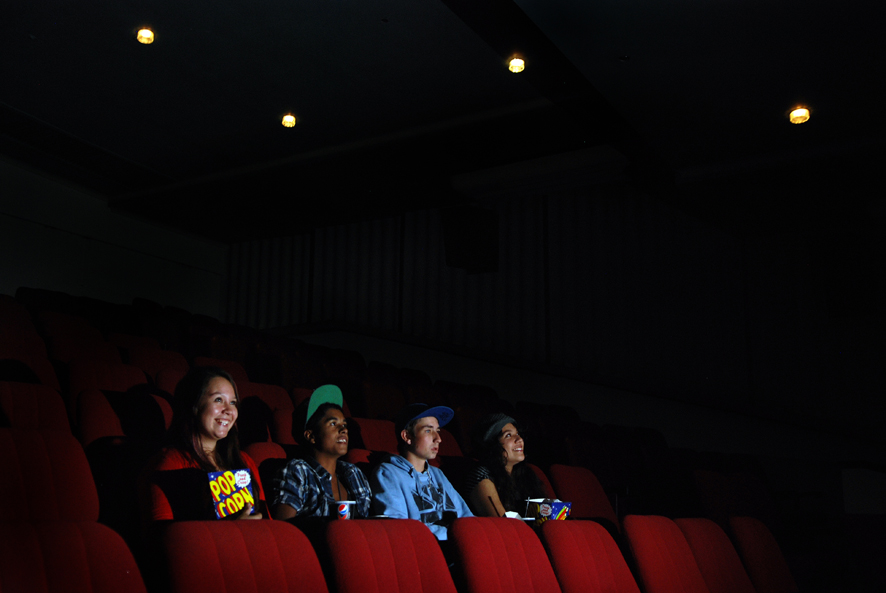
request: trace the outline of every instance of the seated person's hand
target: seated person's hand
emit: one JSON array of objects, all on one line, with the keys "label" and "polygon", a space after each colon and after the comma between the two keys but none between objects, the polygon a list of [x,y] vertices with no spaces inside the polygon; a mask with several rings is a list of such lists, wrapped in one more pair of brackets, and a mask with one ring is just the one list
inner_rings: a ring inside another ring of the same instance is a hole
[{"label": "seated person's hand", "polygon": [[241,510],[234,514],[230,516],[231,519],[238,520],[249,520],[262,519],[263,517],[262,513],[258,512],[251,514],[253,509],[253,505],[247,503]]}]

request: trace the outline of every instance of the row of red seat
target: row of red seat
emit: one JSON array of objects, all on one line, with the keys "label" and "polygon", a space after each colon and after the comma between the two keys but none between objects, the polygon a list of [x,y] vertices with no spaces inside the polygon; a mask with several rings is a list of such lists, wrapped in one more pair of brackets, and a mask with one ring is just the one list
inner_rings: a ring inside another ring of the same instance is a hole
[{"label": "row of red seat", "polygon": [[[98,478],[107,485],[113,478],[120,451],[108,452],[108,447],[118,448],[122,438],[139,443],[135,464],[158,444],[173,415],[170,403],[177,381],[190,367],[182,353],[161,349],[156,338],[116,333],[108,334],[108,341],[84,319],[57,312],[43,310],[34,314],[52,350],[60,344],[79,346],[80,355],[61,355],[54,365],[65,370],[63,396],[71,427],[86,448]],[[720,519],[736,509],[770,517],[774,514],[757,512],[761,505],[723,505],[727,492],[718,484],[708,506],[687,504],[690,492],[715,481],[721,474],[682,471],[682,483],[672,478],[681,474],[668,464],[668,448],[659,435],[609,427],[595,434],[593,424],[580,421],[577,413],[566,408],[518,402],[517,408],[528,429],[533,456],[549,473],[552,466],[576,466],[568,460],[576,458],[599,473],[609,500],[598,486],[594,491],[594,506],[601,508],[621,504],[617,512],[651,512],[671,515],[704,512]],[[199,357],[193,363],[223,365],[236,379],[244,403],[239,424],[242,444],[274,442],[287,448],[287,457],[293,457],[292,416],[296,405],[311,393],[310,388],[295,388],[289,393],[278,385],[251,382],[245,369],[236,361]],[[374,394],[374,406],[389,412],[408,390],[415,396],[431,385],[427,375],[382,364],[364,365],[361,357],[340,355],[325,360],[321,366],[344,377],[343,383],[358,380],[364,370],[364,394]],[[493,390],[438,381],[445,403],[456,409],[456,420],[447,428],[441,450],[441,465],[456,472],[459,460],[446,459],[463,455],[472,422],[485,413],[504,408]],[[367,466],[373,462],[372,452],[396,452],[393,424],[386,419],[358,418],[352,420],[351,458]],[[28,311],[9,298],[0,300],[0,322],[20,329],[22,340],[11,349],[21,354],[25,344],[47,352]],[[45,415],[60,416],[48,408],[52,396],[46,391],[39,396]],[[562,457],[563,451],[578,450],[583,456]],[[45,357],[40,365],[52,373],[53,367]],[[29,387],[26,395],[17,399],[34,398],[35,388]],[[676,484],[678,488],[667,493],[661,485]],[[59,383],[52,374],[50,385]],[[587,459],[588,452],[594,452],[594,459]],[[4,331],[4,345],[10,336]]]},{"label": "row of red seat", "polygon": [[[419,522],[408,520],[375,520],[335,521],[327,527],[321,558],[328,558],[325,581],[318,561],[306,539],[286,524],[226,523],[177,524],[167,534],[166,541],[173,591],[216,591],[236,582],[241,590],[280,591],[334,591],[341,593],[392,592],[489,593],[523,591],[534,593],[639,593],[640,589],[615,541],[603,527],[592,521],[546,521],[536,533],[521,521],[507,519],[471,518],[456,520],[450,530],[455,562],[451,572],[431,533]],[[670,520],[659,516],[628,516],[625,523],[629,548],[645,593],[796,593],[796,586],[769,532],[755,519],[733,518],[740,557],[724,531],[707,519]]]},{"label": "row of red seat", "polygon": [[[329,526],[321,556],[330,558],[325,578],[308,538],[288,523],[268,521],[175,523],[164,536],[165,557],[172,591],[327,591],[327,586],[338,593],[378,591],[433,591],[475,593],[505,591],[638,593],[638,586],[612,537],[600,524],[590,521],[547,521],[540,532],[545,548],[532,530],[518,520],[473,518],[456,520],[451,531],[457,566],[452,577],[433,536],[421,523],[407,520],[335,521]],[[0,585],[7,591],[67,590],[76,592],[145,591],[130,550],[118,535],[98,522],[98,500],[85,455],[73,438],[62,431],[0,428],[0,443],[8,478],[0,482],[0,505],[8,511],[0,521]],[[796,593],[796,586],[767,528],[752,518],[735,518],[732,523],[741,560],[724,532],[710,520],[695,519],[671,521],[658,516],[627,516],[623,528],[645,593]]]}]

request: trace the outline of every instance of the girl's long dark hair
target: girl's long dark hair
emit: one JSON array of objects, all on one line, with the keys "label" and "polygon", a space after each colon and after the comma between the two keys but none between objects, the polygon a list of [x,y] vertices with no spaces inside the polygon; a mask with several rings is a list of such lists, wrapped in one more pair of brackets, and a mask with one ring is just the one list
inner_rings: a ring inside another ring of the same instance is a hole
[{"label": "girl's long dark hair", "polygon": [[[214,465],[204,452],[201,442],[198,425],[200,400],[207,391],[210,383],[213,379],[220,377],[230,382],[239,403],[239,397],[236,385],[230,374],[217,367],[193,367],[177,385],[174,397],[174,417],[169,433],[171,445],[196,461],[204,471],[217,471]],[[247,467],[240,453],[237,424],[235,421],[226,437],[216,443],[215,458],[219,470],[237,469]]]},{"label": "girl's long dark hair", "polygon": [[491,440],[479,443],[480,453],[480,462],[489,470],[491,479],[495,486],[502,504],[506,511],[515,511],[522,515],[526,510],[526,498],[543,498],[545,494],[545,489],[538,477],[525,460],[515,465],[510,474],[506,471],[505,460],[503,455],[504,449],[496,435]]}]

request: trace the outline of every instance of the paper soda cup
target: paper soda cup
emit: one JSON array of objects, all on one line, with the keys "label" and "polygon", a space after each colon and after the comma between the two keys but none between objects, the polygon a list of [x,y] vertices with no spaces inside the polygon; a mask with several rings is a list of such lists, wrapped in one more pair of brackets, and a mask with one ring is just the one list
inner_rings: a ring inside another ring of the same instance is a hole
[{"label": "paper soda cup", "polygon": [[357,501],[336,501],[336,519],[352,519],[352,509],[356,502]]}]

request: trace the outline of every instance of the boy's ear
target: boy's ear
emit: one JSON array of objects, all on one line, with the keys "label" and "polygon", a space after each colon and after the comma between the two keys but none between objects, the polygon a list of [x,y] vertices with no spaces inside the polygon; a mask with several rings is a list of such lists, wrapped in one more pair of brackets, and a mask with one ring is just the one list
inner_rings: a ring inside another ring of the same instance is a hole
[{"label": "boy's ear", "polygon": [[315,444],[315,439],[312,430],[305,430],[304,435],[303,435],[306,442],[311,444]]},{"label": "boy's ear", "polygon": [[400,436],[403,441],[410,445],[411,445],[411,441],[409,432],[405,429],[401,431]]}]

